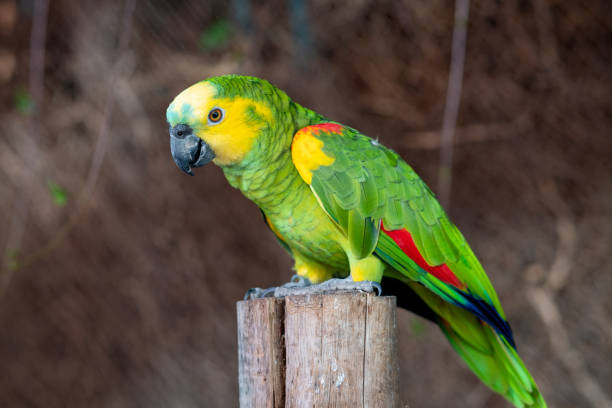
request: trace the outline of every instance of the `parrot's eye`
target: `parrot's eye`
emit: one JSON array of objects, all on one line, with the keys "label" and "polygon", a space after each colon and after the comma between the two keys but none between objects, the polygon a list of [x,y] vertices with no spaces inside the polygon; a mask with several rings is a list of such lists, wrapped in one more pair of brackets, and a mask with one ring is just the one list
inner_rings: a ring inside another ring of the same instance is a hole
[{"label": "parrot's eye", "polygon": [[220,122],[223,118],[223,110],[219,108],[214,108],[209,112],[208,117],[209,124],[216,124]]}]

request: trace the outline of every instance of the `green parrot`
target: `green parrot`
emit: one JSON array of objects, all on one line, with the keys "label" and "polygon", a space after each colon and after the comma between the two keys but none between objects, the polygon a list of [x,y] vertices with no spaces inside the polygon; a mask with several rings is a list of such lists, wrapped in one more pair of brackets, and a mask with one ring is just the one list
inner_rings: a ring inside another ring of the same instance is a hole
[{"label": "green parrot", "polygon": [[193,168],[212,162],[221,167],[228,181],[261,209],[266,223],[295,261],[295,271],[303,284],[315,289],[319,287],[379,288],[398,297],[398,303],[437,323],[455,350],[482,381],[518,407],[546,407],[545,402],[531,376],[517,353],[512,331],[494,289],[481,265],[459,230],[448,218],[432,192],[411,167],[393,151],[354,129],[328,119],[294,102],[281,90],[262,79],[247,76],[227,75],[207,79],[188,88],[179,94],[167,108],[172,156],[179,168],[190,175]]}]

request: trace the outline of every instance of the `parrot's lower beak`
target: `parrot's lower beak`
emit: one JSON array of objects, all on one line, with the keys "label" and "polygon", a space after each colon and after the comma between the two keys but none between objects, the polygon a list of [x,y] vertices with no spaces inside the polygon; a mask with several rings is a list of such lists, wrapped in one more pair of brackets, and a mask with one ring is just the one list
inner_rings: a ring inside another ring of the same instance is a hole
[{"label": "parrot's lower beak", "polygon": [[192,168],[203,166],[213,160],[215,156],[213,151],[208,144],[194,134],[191,128],[186,125],[180,124],[170,128],[170,144],[172,157],[179,168],[184,172],[193,176]]}]

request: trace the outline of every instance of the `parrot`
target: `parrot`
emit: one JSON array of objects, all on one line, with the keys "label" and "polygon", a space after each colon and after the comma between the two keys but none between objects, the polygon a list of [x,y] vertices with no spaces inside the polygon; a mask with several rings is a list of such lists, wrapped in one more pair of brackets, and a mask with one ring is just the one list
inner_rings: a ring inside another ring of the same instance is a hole
[{"label": "parrot", "polygon": [[327,118],[295,102],[283,91],[264,79],[238,75],[223,75],[206,79],[187,88],[176,96],[166,110],[172,158],[183,172],[193,175],[193,169],[212,162],[221,168],[229,184],[258,206],[268,227],[293,259],[297,280],[286,287],[304,285],[313,288],[345,288],[383,291],[397,296],[397,303],[436,323],[455,350],[480,380],[517,407],[546,407],[546,403],[530,373],[518,355],[512,330],[489,278],[459,229],[453,224],[429,187],[397,153],[355,129]]}]

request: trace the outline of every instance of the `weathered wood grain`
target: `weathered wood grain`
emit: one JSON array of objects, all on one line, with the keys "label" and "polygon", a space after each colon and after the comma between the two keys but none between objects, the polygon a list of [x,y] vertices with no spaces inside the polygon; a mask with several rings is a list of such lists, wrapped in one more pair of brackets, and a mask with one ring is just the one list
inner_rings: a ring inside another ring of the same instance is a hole
[{"label": "weathered wood grain", "polygon": [[[241,407],[361,407],[399,407],[399,402],[396,327],[395,322],[395,298],[374,296],[358,292],[319,295],[290,296],[283,300],[268,299],[243,302],[239,302],[239,331],[240,401]],[[275,384],[281,377],[284,381],[282,393]],[[284,355],[285,359],[280,358],[270,359],[272,355]]]},{"label": "weathered wood grain", "polygon": [[253,300],[237,302],[238,333],[239,389],[239,396],[240,406],[244,408],[257,408],[261,407],[274,408],[284,407],[284,393],[285,389],[284,372],[285,367],[283,338],[284,310],[284,303],[283,299],[266,298]]},{"label": "weathered wood grain", "polygon": [[396,407],[400,405],[399,394],[399,371],[396,329],[396,297],[381,297],[367,296],[367,312],[364,369],[364,407]]}]

